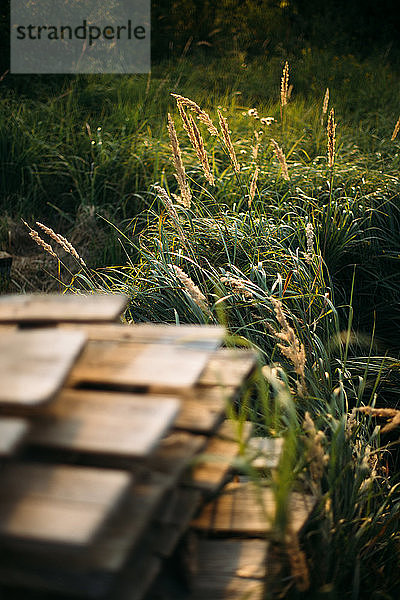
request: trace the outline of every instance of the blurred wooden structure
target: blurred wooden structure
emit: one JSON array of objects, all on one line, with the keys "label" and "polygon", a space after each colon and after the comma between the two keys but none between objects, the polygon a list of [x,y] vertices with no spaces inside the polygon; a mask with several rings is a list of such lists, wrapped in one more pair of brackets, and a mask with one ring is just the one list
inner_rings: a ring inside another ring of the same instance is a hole
[{"label": "blurred wooden structure", "polygon": [[[124,325],[116,323],[128,300],[123,296],[47,296],[4,296],[0,298],[0,528],[0,580],[2,598],[100,598],[106,600],[160,599],[160,585],[169,561],[189,531],[201,533],[201,541],[192,558],[199,554],[199,572],[191,577],[192,585],[182,592],[184,598],[239,598],[251,591],[255,599],[262,597],[269,522],[258,502],[260,498],[273,511],[273,496],[267,487],[257,496],[250,483],[230,483],[235,472],[233,465],[241,447],[248,447],[246,458],[259,470],[274,469],[279,458],[279,441],[250,442],[251,424],[226,420],[227,409],[255,367],[257,358],[252,351],[222,348],[224,329],[213,326]],[[302,527],[310,510],[310,500],[299,495],[292,499],[297,531]],[[191,570],[182,567],[181,579]],[[236,535],[250,539],[231,540]],[[164,588],[164,598],[172,598]]]}]

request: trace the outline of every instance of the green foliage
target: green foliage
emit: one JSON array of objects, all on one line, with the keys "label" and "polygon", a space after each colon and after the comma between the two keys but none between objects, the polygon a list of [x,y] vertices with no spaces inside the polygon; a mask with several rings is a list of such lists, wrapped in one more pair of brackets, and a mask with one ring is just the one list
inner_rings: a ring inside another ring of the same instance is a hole
[{"label": "green foliage", "polygon": [[[381,434],[374,419],[356,412],[362,406],[397,407],[400,390],[400,283],[398,277],[400,214],[399,141],[389,141],[398,112],[399,79],[383,66],[378,73],[371,62],[361,63],[350,55],[337,62],[330,53],[306,51],[289,69],[294,91],[281,120],[278,101],[281,60],[255,60],[247,65],[237,52],[228,63],[237,73],[236,80],[222,93],[229,76],[216,61],[194,66],[183,59],[166,73],[161,68],[149,77],[110,78],[83,77],[64,82],[62,92],[43,103],[40,88],[35,99],[17,98],[12,90],[4,88],[0,121],[0,151],[4,165],[1,179],[3,208],[8,212],[21,210],[38,217],[51,207],[72,221],[79,210],[106,213],[123,250],[123,260],[103,269],[80,268],[65,284],[69,289],[103,289],[126,292],[131,299],[125,320],[179,323],[224,323],[231,335],[230,343],[258,348],[262,365],[254,393],[241,405],[240,418],[251,417],[263,434],[285,436],[285,447],[273,486],[279,507],[274,522],[277,538],[286,536],[288,495],[300,478],[317,499],[318,509],[306,535],[311,582],[308,598],[397,598],[400,584],[396,563],[399,558],[398,510],[399,504],[397,440]],[[216,184],[209,187],[180,123],[169,91],[192,97],[218,122],[215,106],[220,105],[228,121],[241,170],[236,174],[222,142],[201,128]],[[161,183],[172,203],[179,192],[171,164],[165,124],[167,110],[174,116],[193,200],[190,209],[175,203],[172,211],[150,184]],[[327,169],[325,116],[320,114],[325,88],[329,86],[338,124],[335,167]],[[285,181],[282,168],[269,142],[273,137],[285,151],[290,179]],[[260,169],[254,198],[249,202],[251,182],[256,166]],[[274,117],[266,123],[247,112],[256,105],[259,117]],[[258,155],[253,154],[258,132]]]},{"label": "green foliage", "polygon": [[[399,180],[388,153],[385,171],[347,148],[346,129],[338,135],[335,168],[330,172],[322,153],[324,132],[317,107],[307,113],[302,102],[289,104],[284,123],[279,122],[276,105],[271,108],[277,122],[262,126],[233,102],[226,112],[242,171],[236,175],[219,139],[205,137],[216,181],[214,188],[207,184],[193,152],[185,143],[182,130],[178,130],[193,197],[190,209],[176,204],[172,211],[153,190],[152,206],[119,233],[128,254],[135,254],[135,261],[96,274],[96,280],[77,278],[75,285],[98,287],[100,279],[107,288],[122,291],[131,296],[126,320],[178,323],[217,323],[222,320],[236,343],[258,348],[264,368],[259,373],[258,392],[241,406],[241,419],[245,409],[264,434],[285,436],[284,452],[273,485],[278,507],[274,522],[277,539],[286,539],[289,494],[300,478],[317,499],[318,508],[305,536],[311,577],[307,598],[397,598],[400,582],[396,566],[399,559],[398,515],[400,500],[397,478],[398,461],[373,421],[357,412],[359,406],[394,406],[400,390],[399,344],[393,341],[393,358],[381,351],[379,337],[387,335],[386,326],[398,331],[398,308],[387,305],[388,292],[398,305],[400,293],[392,263],[399,250],[398,230]],[[283,180],[281,166],[270,148],[269,138],[273,135],[286,150],[290,181]],[[168,168],[162,181],[171,196],[180,192]],[[256,193],[249,205],[250,183],[256,164],[260,167]],[[300,110],[311,118],[302,122],[303,131],[309,127],[317,139],[299,133]],[[370,319],[369,311],[381,306],[387,311],[387,319]],[[254,158],[254,127],[260,128],[258,156]],[[300,597],[292,581],[292,597]]]}]

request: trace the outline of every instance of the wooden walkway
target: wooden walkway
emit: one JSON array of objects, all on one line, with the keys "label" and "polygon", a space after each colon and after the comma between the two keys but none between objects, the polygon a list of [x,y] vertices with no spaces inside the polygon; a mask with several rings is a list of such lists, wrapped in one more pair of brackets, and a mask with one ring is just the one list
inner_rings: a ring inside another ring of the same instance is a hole
[{"label": "wooden walkway", "polygon": [[[270,512],[275,509],[270,488],[254,489],[250,483],[232,483],[234,461],[245,442],[248,461],[263,471],[274,469],[279,459],[280,441],[251,438],[251,424],[226,420],[227,408],[255,367],[257,358],[252,351],[222,348],[224,329],[211,326],[120,325],[116,321],[128,302],[124,296],[95,295],[0,296],[0,593],[2,598],[101,598],[105,600],[178,599],[178,593],[161,586],[172,557],[181,582],[190,573],[191,586],[180,591],[187,600],[227,598],[262,598]],[[292,495],[293,529],[300,531],[312,507],[312,500],[300,494]],[[182,546],[190,535],[200,539],[196,549],[185,554],[200,561],[196,574],[186,566],[177,567]]]}]

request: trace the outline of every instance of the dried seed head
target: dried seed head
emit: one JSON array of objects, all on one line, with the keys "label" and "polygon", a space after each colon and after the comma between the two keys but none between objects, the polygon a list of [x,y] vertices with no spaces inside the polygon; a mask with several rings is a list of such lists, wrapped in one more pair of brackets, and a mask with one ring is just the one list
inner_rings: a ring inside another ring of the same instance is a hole
[{"label": "dried seed head", "polygon": [[235,172],[240,172],[240,166],[237,160],[235,151],[232,143],[228,126],[226,118],[222,114],[220,110],[218,109],[219,122],[223,139],[228,153],[234,168]]},{"label": "dried seed head", "polygon": [[329,99],[329,88],[326,88],[325,96],[324,97],[322,111],[322,115],[326,115],[328,107]]},{"label": "dried seed head", "polygon": [[[174,206],[165,189],[157,185],[153,186],[161,200],[166,210],[170,216],[174,224],[176,230],[181,241],[185,244],[186,240],[181,226],[179,221],[179,217],[177,212]],[[175,195],[175,199],[182,204],[182,200]]]},{"label": "dried seed head", "polygon": [[281,107],[283,107],[287,105],[288,96],[288,92],[289,72],[288,61],[286,61],[284,66],[282,75],[281,80]]},{"label": "dried seed head", "polygon": [[313,250],[314,240],[314,229],[312,223],[308,223],[306,227],[306,239],[307,247],[306,258],[307,262],[311,262],[314,254]]},{"label": "dried seed head", "polygon": [[304,345],[300,342],[293,329],[289,324],[283,312],[282,302],[270,296],[269,298],[273,306],[276,318],[281,327],[281,331],[277,331],[268,324],[270,330],[273,335],[284,343],[276,344],[282,353],[292,364],[299,379],[297,383],[297,391],[300,397],[305,396],[307,392],[305,378],[305,373],[306,357]]},{"label": "dried seed head", "polygon": [[41,247],[53,257],[59,260],[58,256],[54,251],[50,244],[46,243],[39,235],[37,231],[32,229],[24,220],[23,222],[30,231],[29,234],[32,239]]},{"label": "dried seed head", "polygon": [[208,315],[211,315],[211,311],[207,303],[206,297],[202,293],[198,287],[188,275],[181,269],[176,265],[169,264],[168,267],[173,270],[176,276],[183,286],[196,305],[204,312]]},{"label": "dried seed head", "polygon": [[277,158],[280,164],[283,178],[289,182],[290,178],[286,161],[285,154],[284,154],[282,149],[275,140],[271,138],[271,143],[274,148],[276,155]]},{"label": "dried seed head", "polygon": [[181,106],[185,107],[185,106],[197,114],[200,121],[204,123],[212,136],[218,136],[218,130],[214,125],[209,115],[204,111],[193,101],[180,95],[176,94],[170,94],[175,98],[177,102],[178,107]]},{"label": "dried seed head", "polygon": [[259,172],[259,168],[257,167],[256,167],[250,183],[249,194],[248,206],[250,208],[255,196],[258,177]]},{"label": "dried seed head", "polygon": [[391,141],[394,141],[400,129],[400,116],[397,121],[392,134]]},{"label": "dried seed head", "polygon": [[328,156],[328,165],[330,169],[334,166],[335,154],[336,125],[334,115],[334,109],[332,108],[329,115],[327,127],[327,134],[328,142],[327,140]]},{"label": "dried seed head", "polygon": [[368,406],[355,409],[358,411],[371,416],[376,417],[387,419],[387,423],[381,430],[382,433],[385,433],[394,429],[400,426],[400,410],[396,409],[386,408],[375,408]]},{"label": "dried seed head", "polygon": [[211,172],[207,154],[204,145],[203,139],[199,130],[191,115],[190,114],[189,120],[194,141],[194,147],[198,158],[202,167],[205,176],[210,185],[215,185],[213,174]]},{"label": "dried seed head", "polygon": [[324,472],[324,469],[329,460],[329,456],[324,452],[323,443],[325,436],[321,430],[317,431],[314,423],[308,411],[306,412],[303,424],[303,428],[306,434],[306,445],[307,449],[306,456],[309,465],[311,477],[315,483],[319,484]]},{"label": "dried seed head", "polygon": [[64,251],[72,255],[81,265],[85,267],[87,266],[84,260],[80,257],[78,253],[74,247],[65,237],[60,234],[55,233],[52,229],[43,224],[39,222],[36,222],[37,225],[58,244],[62,247]]},{"label": "dried seed head", "polygon": [[255,143],[255,144],[251,146],[252,153],[252,157],[255,162],[257,160],[259,147],[260,146],[259,139],[262,134],[262,132],[254,131]]},{"label": "dried seed head", "polygon": [[199,130],[192,117],[188,117],[182,105],[178,103],[178,108],[184,128],[187,133],[192,145],[195,150],[200,163],[201,164],[206,178],[210,185],[214,185],[215,181],[210,169],[208,158],[204,145],[203,139]]},{"label": "dried seed head", "polygon": [[246,287],[244,279],[237,276],[231,273],[228,273],[224,276],[220,277],[220,281],[225,285],[229,285],[235,293],[243,296],[247,299],[252,300],[253,296],[252,292]]},{"label": "dried seed head", "polygon": [[168,112],[168,130],[170,141],[170,145],[172,152],[172,159],[176,173],[175,174],[181,194],[181,199],[182,203],[186,208],[190,208],[192,196],[186,179],[186,175],[182,160],[179,144],[175,128],[174,122],[170,114]]}]

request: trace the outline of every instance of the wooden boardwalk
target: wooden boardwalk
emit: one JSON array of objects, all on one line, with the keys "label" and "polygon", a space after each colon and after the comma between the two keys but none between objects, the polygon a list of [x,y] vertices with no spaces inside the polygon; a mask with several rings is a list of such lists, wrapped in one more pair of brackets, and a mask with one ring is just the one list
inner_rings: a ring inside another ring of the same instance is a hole
[{"label": "wooden boardwalk", "polygon": [[[246,447],[246,459],[263,472],[276,468],[279,457],[281,441],[252,438],[252,424],[226,420],[227,409],[256,365],[257,357],[252,351],[222,348],[224,330],[214,326],[121,325],[115,322],[127,304],[125,296],[38,296],[4,296],[0,298],[0,593],[2,598],[97,598],[107,600],[174,598],[173,579],[162,589],[171,556],[176,567],[184,541],[193,536],[201,541],[185,555],[200,562],[197,573],[182,565],[175,581],[183,580],[190,573],[191,586],[180,591],[187,600],[247,597],[262,600],[269,521],[275,505],[270,488],[255,490],[249,482],[233,482],[235,460],[241,447]],[[300,531],[312,507],[312,500],[301,494],[292,495],[293,529]]]}]

